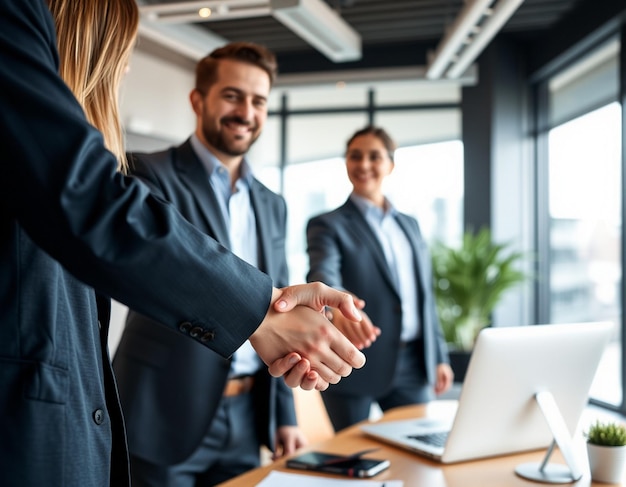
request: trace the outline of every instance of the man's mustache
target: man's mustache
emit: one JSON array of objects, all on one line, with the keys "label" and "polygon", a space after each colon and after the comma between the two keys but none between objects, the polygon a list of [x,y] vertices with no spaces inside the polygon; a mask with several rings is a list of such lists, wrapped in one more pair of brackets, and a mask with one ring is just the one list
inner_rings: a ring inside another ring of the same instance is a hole
[{"label": "man's mustache", "polygon": [[251,122],[243,119],[241,117],[233,116],[231,117],[224,117],[220,120],[222,124],[228,123],[232,123],[231,122],[247,126],[251,126]]}]

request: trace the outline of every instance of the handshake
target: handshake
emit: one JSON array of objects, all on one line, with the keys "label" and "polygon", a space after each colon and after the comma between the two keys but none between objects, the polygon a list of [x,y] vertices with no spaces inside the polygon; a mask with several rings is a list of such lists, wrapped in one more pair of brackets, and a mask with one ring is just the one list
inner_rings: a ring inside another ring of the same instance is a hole
[{"label": "handshake", "polygon": [[[358,349],[371,344],[381,332],[358,310],[364,307],[363,301],[347,293],[335,290],[318,282],[279,289],[274,288],[269,309],[263,321],[249,339],[256,352],[268,367],[270,374],[276,377],[283,376],[287,385],[307,390],[316,389],[321,391],[350,374],[353,368],[361,368],[365,363],[365,355]],[[333,317],[336,323],[341,322],[341,327],[336,326],[328,318],[325,312],[326,306],[338,310]]]}]

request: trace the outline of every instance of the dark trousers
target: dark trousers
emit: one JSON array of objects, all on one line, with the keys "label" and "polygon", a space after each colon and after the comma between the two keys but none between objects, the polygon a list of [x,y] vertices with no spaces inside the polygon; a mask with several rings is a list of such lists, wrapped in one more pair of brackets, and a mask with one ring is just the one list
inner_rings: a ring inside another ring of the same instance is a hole
[{"label": "dark trousers", "polygon": [[433,385],[427,383],[423,362],[418,352],[418,346],[407,346],[398,351],[399,355],[397,369],[390,388],[384,395],[377,397],[368,394],[368,390],[364,390],[362,395],[346,395],[334,392],[332,386],[321,394],[328,414],[335,431],[338,431],[368,418],[372,404],[377,403],[383,411],[396,407],[413,404],[424,403],[434,399]]},{"label": "dark trousers", "polygon": [[209,429],[196,451],[186,460],[179,464],[169,466],[153,464],[131,455],[131,474],[133,487],[206,487],[215,486],[260,465],[260,446],[256,431],[253,399],[251,393],[222,399]]}]

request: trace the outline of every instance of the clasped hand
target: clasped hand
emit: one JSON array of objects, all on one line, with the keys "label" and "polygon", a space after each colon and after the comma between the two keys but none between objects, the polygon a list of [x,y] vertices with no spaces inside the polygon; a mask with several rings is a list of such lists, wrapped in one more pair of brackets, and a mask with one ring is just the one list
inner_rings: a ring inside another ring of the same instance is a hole
[{"label": "clasped hand", "polygon": [[319,282],[287,287],[273,290],[271,304],[266,316],[249,340],[260,357],[269,367],[270,374],[276,377],[283,376],[287,385],[308,390],[314,389],[323,390],[350,374],[353,368],[361,368],[365,363],[365,355],[327,319],[323,311],[326,306],[338,309],[349,321],[360,322],[362,318],[351,295],[331,288]]}]

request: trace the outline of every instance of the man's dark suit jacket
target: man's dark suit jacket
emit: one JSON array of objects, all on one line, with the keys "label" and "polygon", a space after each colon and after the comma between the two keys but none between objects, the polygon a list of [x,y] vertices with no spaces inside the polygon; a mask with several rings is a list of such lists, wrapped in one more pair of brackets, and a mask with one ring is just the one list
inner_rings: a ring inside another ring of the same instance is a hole
[{"label": "man's dark suit jacket", "polygon": [[[114,361],[114,365],[128,433],[129,450],[132,454],[157,464],[170,465],[184,461],[198,447],[209,426],[222,395],[230,365],[229,361],[138,313],[130,312]],[[229,248],[229,234],[206,170],[187,141],[182,145],[156,154],[134,154],[129,157],[132,173],[145,181],[156,194],[173,203],[189,221],[202,231]],[[250,191],[251,201],[255,212],[259,242],[260,268],[272,278],[277,288],[288,285],[288,271],[285,252],[286,206],[284,200],[254,179]],[[272,449],[275,427],[296,424],[292,392],[281,379],[270,378],[266,366],[257,374],[254,389],[260,438]],[[195,276],[191,274],[184,277],[193,280]]]},{"label": "man's dark suit jacket", "polygon": [[[101,134],[88,124],[81,108],[59,75],[54,24],[44,0],[0,0],[0,219],[0,484],[4,487],[96,487],[130,485],[123,425],[107,350],[109,298],[97,298],[95,290],[148,314],[175,330],[192,342],[199,342],[226,357],[232,354],[262,322],[271,300],[271,279],[230,254],[179,216],[173,207],[151,196],[146,185],[117,173],[114,155],[105,150]],[[202,330],[195,340],[189,337],[189,328]]]},{"label": "man's dark suit jacket", "polygon": [[[402,311],[399,293],[394,283],[381,245],[365,218],[350,198],[345,204],[331,212],[312,218],[307,225],[307,235],[310,269],[306,279],[310,282],[320,281],[332,287],[349,291],[366,301],[365,311],[375,325],[381,328],[382,333],[370,348],[363,350],[368,360],[362,369],[356,370],[333,387],[331,393],[360,395],[364,393],[376,396],[384,394],[391,385],[397,362],[402,322]],[[439,324],[434,298],[431,263],[428,250],[415,219],[399,212],[395,218],[410,242],[413,253],[419,292],[421,336],[421,349],[429,382],[434,383],[436,375],[436,365],[449,362],[446,345]]]}]

